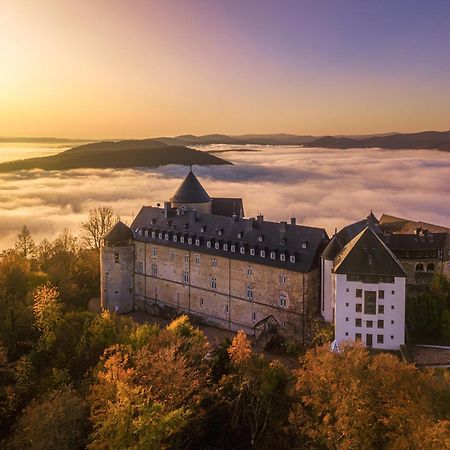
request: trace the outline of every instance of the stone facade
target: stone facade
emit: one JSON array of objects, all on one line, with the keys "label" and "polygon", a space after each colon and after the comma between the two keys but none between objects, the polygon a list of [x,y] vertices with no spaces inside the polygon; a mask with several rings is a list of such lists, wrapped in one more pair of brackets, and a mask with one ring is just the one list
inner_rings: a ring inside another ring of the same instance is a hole
[{"label": "stone facade", "polygon": [[134,245],[131,243],[127,245],[113,246],[106,245],[102,247],[100,263],[101,283],[101,308],[121,313],[126,313],[132,311],[134,298],[133,285],[134,257]]},{"label": "stone facade", "polygon": [[191,314],[219,327],[237,331],[241,329],[253,335],[255,324],[271,315],[278,321],[282,333],[302,339],[310,332],[307,328],[313,316],[318,314],[319,269],[306,273],[302,273],[209,254],[196,250],[187,250],[149,243],[135,241],[136,257],[134,278],[135,301],[136,305],[155,304]]}]

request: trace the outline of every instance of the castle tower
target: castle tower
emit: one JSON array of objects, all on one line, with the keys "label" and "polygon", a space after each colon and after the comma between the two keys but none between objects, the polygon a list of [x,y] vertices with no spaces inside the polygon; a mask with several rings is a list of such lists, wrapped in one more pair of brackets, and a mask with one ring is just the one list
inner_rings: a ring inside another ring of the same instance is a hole
[{"label": "castle tower", "polygon": [[206,191],[193,173],[191,168],[188,174],[174,195],[170,199],[172,209],[173,208],[185,207],[185,208],[193,210],[194,209],[202,213],[208,214],[212,214],[212,200]]},{"label": "castle tower", "polygon": [[122,222],[118,221],[104,237],[101,249],[100,262],[101,284],[101,307],[117,313],[125,313],[133,310],[133,282],[134,260],[134,236],[132,230]]}]

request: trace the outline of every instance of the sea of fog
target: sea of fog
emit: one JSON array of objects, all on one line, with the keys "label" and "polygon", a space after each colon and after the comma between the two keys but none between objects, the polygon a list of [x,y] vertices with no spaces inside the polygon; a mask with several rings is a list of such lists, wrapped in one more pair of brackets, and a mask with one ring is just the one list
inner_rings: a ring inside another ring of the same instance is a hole
[{"label": "sea of fog", "polygon": [[[246,216],[251,217],[261,212],[269,220],[281,221],[295,216],[300,224],[326,228],[329,234],[338,228],[367,216],[371,209],[379,216],[384,213],[450,226],[450,154],[438,151],[406,150],[354,149],[347,150],[315,149],[287,146],[243,146],[216,145],[197,148],[204,150],[229,150],[216,155],[235,163],[231,166],[194,167],[195,172],[211,196],[243,196]],[[87,211],[99,205],[111,205],[124,221],[130,223],[142,205],[154,205],[169,198],[187,173],[187,167],[172,165],[153,170],[83,169],[47,172],[38,170],[0,174],[0,250],[14,244],[17,233],[24,224],[28,226],[37,242],[45,238],[52,238],[66,228],[76,233]],[[0,149],[0,161],[51,154],[61,151],[61,146],[12,145],[1,144]]]}]

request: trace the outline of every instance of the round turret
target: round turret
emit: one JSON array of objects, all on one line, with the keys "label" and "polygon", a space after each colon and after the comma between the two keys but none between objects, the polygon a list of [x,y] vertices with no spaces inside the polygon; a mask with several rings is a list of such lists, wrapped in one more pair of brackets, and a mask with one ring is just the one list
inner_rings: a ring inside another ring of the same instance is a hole
[{"label": "round turret", "polygon": [[134,235],[132,230],[122,222],[118,221],[103,237],[103,245],[100,250],[101,292],[101,307],[117,313],[125,313],[133,310],[133,283],[134,261]]}]

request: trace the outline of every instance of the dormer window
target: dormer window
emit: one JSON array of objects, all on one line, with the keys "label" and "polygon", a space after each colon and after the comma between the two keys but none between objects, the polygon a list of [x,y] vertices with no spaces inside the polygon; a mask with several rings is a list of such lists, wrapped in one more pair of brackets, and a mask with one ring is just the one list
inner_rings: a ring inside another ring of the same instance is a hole
[{"label": "dormer window", "polygon": [[281,240],[281,245],[285,245],[286,244],[286,240],[284,239]]},{"label": "dormer window", "polygon": [[148,230],[145,230],[145,237],[148,237]]},{"label": "dormer window", "polygon": [[222,230],[218,230],[217,232],[218,236],[222,236],[223,232],[222,234]]},{"label": "dormer window", "polygon": [[264,240],[263,234],[262,236],[261,234],[258,238],[258,241],[261,242]]},{"label": "dormer window", "polygon": [[235,252],[236,248],[235,245],[231,245],[231,251],[234,252]]},{"label": "dormer window", "polygon": [[200,245],[200,239],[196,239],[195,241],[195,245],[198,246]]},{"label": "dormer window", "polygon": [[217,241],[215,244],[215,249],[219,249],[220,247],[220,245]]},{"label": "dormer window", "polygon": [[185,242],[185,240],[184,236],[181,236],[180,238],[180,242],[183,243]]},{"label": "dormer window", "polygon": [[301,246],[302,249],[306,249],[308,246],[308,241],[304,241]]},{"label": "dormer window", "polygon": [[173,242],[177,242],[178,238],[175,234],[173,237]]},{"label": "dormer window", "polygon": [[201,228],[201,232],[204,233],[206,230],[206,226],[202,226]]},{"label": "dormer window", "polygon": [[243,237],[243,233],[241,232],[239,232],[237,236],[239,240],[240,239]]},{"label": "dormer window", "polygon": [[290,261],[291,263],[295,263],[296,261],[296,259],[294,255],[291,255],[290,257]]},{"label": "dormer window", "polygon": [[223,244],[223,250],[226,251],[228,250],[228,244]]},{"label": "dormer window", "polygon": [[275,252],[271,252],[270,254],[270,258],[273,259],[277,258],[276,257],[276,256]]},{"label": "dormer window", "polygon": [[256,249],[252,248],[250,250],[250,255],[254,256],[255,254],[255,250]]},{"label": "dormer window", "polygon": [[245,254],[245,247],[240,247],[240,252],[241,254]]},{"label": "dormer window", "polygon": [[207,247],[210,248],[211,248],[211,241],[207,241]]},{"label": "dormer window", "polygon": [[167,232],[165,235],[165,240],[169,240],[169,235]]},{"label": "dormer window", "polygon": [[163,234],[161,231],[158,235],[158,238],[161,239],[163,238]]},{"label": "dormer window", "polygon": [[142,229],[139,229],[139,233],[138,233],[141,237],[143,233],[142,234]]},{"label": "dormer window", "polygon": [[264,257],[263,258],[265,257],[265,252],[266,251],[262,250],[260,252],[260,257]]},{"label": "dormer window", "polygon": [[285,261],[285,254],[283,253],[280,254],[280,259],[281,261]]},{"label": "dormer window", "polygon": [[188,244],[191,245],[192,245],[193,240],[192,239],[190,236],[188,239]]}]

